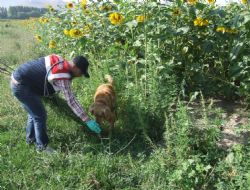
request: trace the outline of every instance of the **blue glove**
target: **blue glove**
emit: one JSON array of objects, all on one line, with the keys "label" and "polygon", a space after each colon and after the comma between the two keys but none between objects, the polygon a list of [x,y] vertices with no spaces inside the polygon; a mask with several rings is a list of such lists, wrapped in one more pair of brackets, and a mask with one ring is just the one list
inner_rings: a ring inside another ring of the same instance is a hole
[{"label": "blue glove", "polygon": [[98,123],[94,120],[90,120],[86,122],[88,128],[92,131],[98,134],[100,134],[101,130],[101,129]]}]

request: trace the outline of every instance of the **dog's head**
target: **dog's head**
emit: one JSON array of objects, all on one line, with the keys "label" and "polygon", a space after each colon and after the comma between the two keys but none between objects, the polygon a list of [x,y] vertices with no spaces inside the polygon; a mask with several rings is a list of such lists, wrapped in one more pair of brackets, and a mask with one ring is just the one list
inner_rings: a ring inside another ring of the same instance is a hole
[{"label": "dog's head", "polygon": [[103,120],[103,119],[107,121],[111,121],[113,119],[113,115],[109,107],[101,103],[96,102],[92,104],[89,109],[89,112],[96,117],[97,120]]}]

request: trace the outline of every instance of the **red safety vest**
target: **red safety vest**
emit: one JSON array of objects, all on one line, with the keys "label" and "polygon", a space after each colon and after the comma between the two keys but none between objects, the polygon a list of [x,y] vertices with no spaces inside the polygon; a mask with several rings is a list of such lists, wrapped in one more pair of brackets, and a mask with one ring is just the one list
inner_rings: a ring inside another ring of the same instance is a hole
[{"label": "red safety vest", "polygon": [[48,81],[53,87],[56,92],[60,90],[54,83],[55,80],[71,80],[72,78],[72,76],[70,74],[70,69],[69,62],[61,57],[53,54],[45,57],[45,65],[47,73],[47,77]]},{"label": "red safety vest", "polygon": [[50,82],[54,80],[69,80],[71,79],[70,70],[69,62],[61,57],[57,55],[51,54],[53,55],[46,56],[45,59],[45,63],[47,74],[48,81]]}]

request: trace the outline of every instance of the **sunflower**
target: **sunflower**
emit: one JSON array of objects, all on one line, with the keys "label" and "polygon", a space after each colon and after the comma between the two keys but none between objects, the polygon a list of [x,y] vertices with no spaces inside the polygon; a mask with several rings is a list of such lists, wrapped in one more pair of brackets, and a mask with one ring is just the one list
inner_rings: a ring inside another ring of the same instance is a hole
[{"label": "sunflower", "polygon": [[77,25],[78,23],[76,21],[72,21],[71,24],[73,26]]},{"label": "sunflower", "polygon": [[221,26],[219,26],[218,28],[217,26],[216,32],[218,32],[225,33],[227,29],[225,27]]},{"label": "sunflower", "polygon": [[207,26],[209,24],[209,20],[205,19],[201,22],[201,26]]},{"label": "sunflower", "polygon": [[50,5],[48,5],[48,8],[50,12],[54,12],[56,10]]},{"label": "sunflower", "polygon": [[112,24],[117,25],[121,24],[124,18],[122,15],[116,12],[114,13],[113,13],[109,15],[109,19]]},{"label": "sunflower", "polygon": [[107,5],[105,6],[101,6],[99,7],[99,11],[111,11],[112,10],[112,6],[111,5]]},{"label": "sunflower", "polygon": [[241,3],[246,5],[248,2],[248,0],[241,0]]},{"label": "sunflower", "polygon": [[68,9],[72,9],[74,6],[74,4],[70,2],[69,3],[68,2],[66,6]]},{"label": "sunflower", "polygon": [[43,24],[49,22],[49,19],[47,18],[39,18],[39,22]]},{"label": "sunflower", "polygon": [[232,34],[237,34],[239,32],[235,29],[227,29],[226,32]]},{"label": "sunflower", "polygon": [[39,42],[42,42],[42,37],[39,35],[35,35],[35,39]]},{"label": "sunflower", "polygon": [[207,19],[203,19],[200,17],[198,17],[193,21],[195,27],[196,26],[206,26],[210,23],[209,22]]},{"label": "sunflower", "polygon": [[141,15],[142,16],[137,16],[136,19],[138,23],[141,23],[145,21],[145,16]]},{"label": "sunflower", "polygon": [[222,26],[218,26],[216,30],[216,32],[227,33],[232,34],[236,34],[239,32],[235,29],[227,28]]},{"label": "sunflower", "polygon": [[69,35],[73,38],[79,38],[83,36],[83,33],[78,29],[72,29],[69,31]]},{"label": "sunflower", "polygon": [[69,36],[70,34],[70,30],[66,29],[63,30],[63,31],[66,36]]},{"label": "sunflower", "polygon": [[209,4],[211,4],[215,3],[215,0],[207,0]]},{"label": "sunflower", "polygon": [[86,9],[87,7],[87,0],[82,0],[80,4],[83,9]]},{"label": "sunflower", "polygon": [[175,8],[172,13],[174,17],[175,16],[179,16],[181,13],[180,9],[176,8]]},{"label": "sunflower", "polygon": [[49,43],[49,48],[51,49],[56,48],[56,42],[53,40],[52,39]]},{"label": "sunflower", "polygon": [[191,5],[192,5],[196,4],[198,0],[187,0],[187,3]]}]

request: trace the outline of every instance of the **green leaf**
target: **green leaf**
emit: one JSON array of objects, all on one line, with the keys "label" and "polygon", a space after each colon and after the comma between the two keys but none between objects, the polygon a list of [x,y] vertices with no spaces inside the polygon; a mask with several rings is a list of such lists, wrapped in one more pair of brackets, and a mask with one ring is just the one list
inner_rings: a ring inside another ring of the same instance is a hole
[{"label": "green leaf", "polygon": [[138,47],[140,47],[142,45],[140,41],[138,40],[134,42],[133,46]]},{"label": "green leaf", "polygon": [[195,93],[194,91],[194,93],[191,97],[189,102],[191,102],[195,100],[196,98],[197,100],[197,97],[200,93],[196,91]]},{"label": "green leaf", "polygon": [[155,2],[151,2],[147,4],[149,5],[147,6],[152,7],[157,7],[157,3]]},{"label": "green leaf", "polygon": [[210,41],[205,41],[203,45],[202,45],[205,52],[210,53],[208,52],[212,52],[213,48],[213,45],[214,43]]},{"label": "green leaf", "polygon": [[184,27],[182,27],[177,29],[176,32],[180,34],[181,32],[181,34],[185,34],[188,33],[189,29],[190,31],[190,27],[188,26]]},{"label": "green leaf", "polygon": [[224,10],[220,9],[214,9],[216,10],[212,10],[210,13],[210,16],[217,15],[222,18],[224,18],[226,16],[226,12]]},{"label": "green leaf", "polygon": [[232,77],[237,77],[239,75],[242,70],[242,69],[238,64],[236,65],[232,65],[234,66],[229,67],[229,75]]},{"label": "green leaf", "polygon": [[186,46],[182,48],[182,53],[185,54],[188,52],[189,49],[190,48]]},{"label": "green leaf", "polygon": [[138,24],[139,23],[135,20],[128,22],[125,24],[131,29],[137,26]]},{"label": "green leaf", "polygon": [[198,3],[200,2],[196,3],[196,5],[195,5],[198,10],[202,10],[208,7],[207,6],[207,5],[202,3]]},{"label": "green leaf", "polygon": [[237,27],[237,25],[240,19],[240,15],[236,15],[233,19],[232,22],[233,20],[231,27]]},{"label": "green leaf", "polygon": [[72,51],[70,54],[70,58],[73,58],[75,55],[76,54],[75,51]]},{"label": "green leaf", "polygon": [[212,167],[211,165],[207,165],[204,169],[206,171],[210,170]]},{"label": "green leaf", "polygon": [[242,48],[244,44],[244,42],[240,42],[235,46],[234,46],[230,54],[230,60],[232,61],[236,59]]},{"label": "green leaf", "polygon": [[244,18],[243,23],[244,24],[248,23],[250,20],[250,16],[249,12],[245,12],[247,11],[243,12],[243,14],[241,14],[243,18]]},{"label": "green leaf", "polygon": [[232,152],[228,154],[225,160],[227,162],[225,163],[232,164],[234,160],[234,153]]}]

